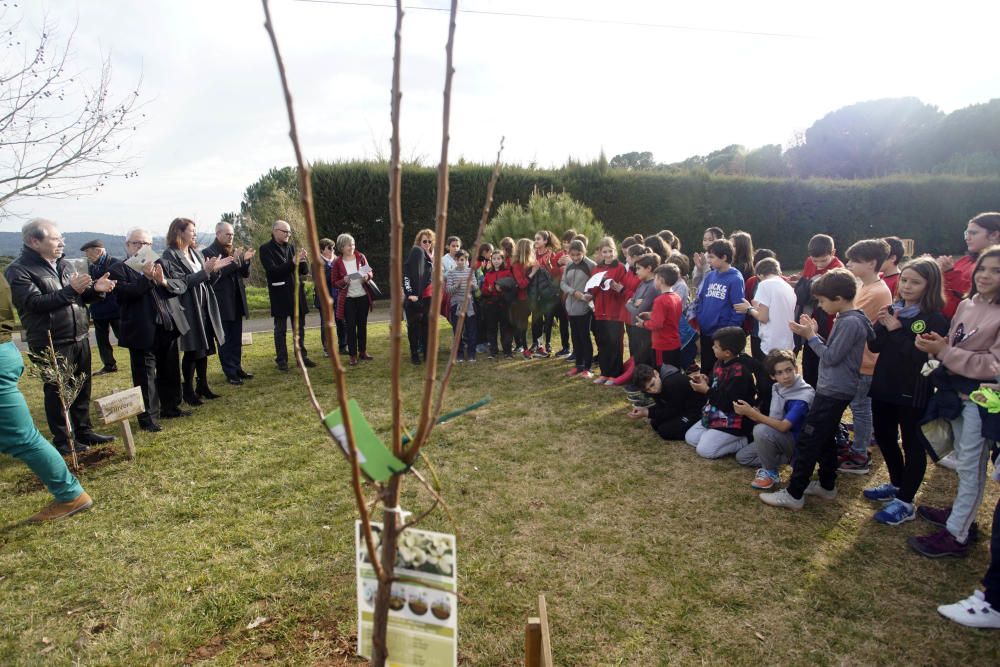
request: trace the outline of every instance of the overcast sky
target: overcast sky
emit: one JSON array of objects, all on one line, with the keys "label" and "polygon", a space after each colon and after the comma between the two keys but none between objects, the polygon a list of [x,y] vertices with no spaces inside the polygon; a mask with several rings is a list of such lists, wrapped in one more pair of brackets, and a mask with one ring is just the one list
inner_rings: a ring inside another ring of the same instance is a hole
[{"label": "overcast sky", "polygon": [[[460,13],[457,26],[450,158],[492,163],[501,135],[507,135],[505,162],[559,166],[569,157],[585,160],[636,150],[652,150],[657,161],[673,162],[735,143],[752,147],[787,141],[825,113],[855,102],[884,97],[915,96],[947,112],[1000,95],[995,29],[1000,4],[982,1],[809,3],[798,1],[669,2],[662,0],[575,1],[465,0],[459,8],[559,18]],[[124,95],[141,76],[146,118],[128,147],[139,178],[113,181],[97,195],[64,201],[29,200],[18,203],[19,213],[54,218],[66,231],[120,232],[140,224],[161,235],[174,216],[193,217],[206,231],[223,212],[237,210],[245,188],[271,167],[294,162],[277,74],[258,0],[20,0],[29,15],[23,29],[38,30],[45,13],[63,37],[76,25],[73,64],[95,76],[103,53],[112,55],[116,96]],[[388,155],[393,9],[297,0],[272,0],[272,11],[290,77],[307,160],[330,161]],[[447,7],[447,0],[422,0],[407,12],[403,32],[403,155],[435,165],[439,151],[447,12],[417,11],[415,7]],[[22,221],[7,218],[0,230],[17,230]]]}]

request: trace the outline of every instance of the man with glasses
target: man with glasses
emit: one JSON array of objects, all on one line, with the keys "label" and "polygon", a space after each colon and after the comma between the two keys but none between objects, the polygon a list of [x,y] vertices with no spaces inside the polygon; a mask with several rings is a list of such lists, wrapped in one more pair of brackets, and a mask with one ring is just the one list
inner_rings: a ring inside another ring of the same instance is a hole
[{"label": "man with glasses", "polygon": [[259,256],[266,273],[271,314],[274,320],[274,342],[276,354],[275,360],[279,370],[285,371],[289,370],[286,337],[288,318],[294,317],[294,300],[296,296],[294,287],[296,270],[299,277],[299,291],[298,344],[306,367],[314,367],[315,363],[308,358],[304,343],[305,316],[308,311],[303,280],[309,273],[305,249],[297,252],[291,241],[292,230],[288,222],[278,219],[272,226],[272,239],[260,247]]},{"label": "man with glasses", "polygon": [[192,412],[181,409],[181,380],[177,338],[188,331],[189,326],[183,310],[175,297],[187,289],[183,279],[171,279],[160,262],[151,258],[141,265],[133,259],[145,248],[151,246],[151,235],[147,230],[133,229],[128,232],[125,244],[127,259],[111,266],[111,274],[116,280],[115,295],[118,301],[121,337],[118,343],[129,350],[133,385],[140,387],[146,411],[138,416],[139,427],[148,432],[158,432],[162,430],[158,419],[190,416]]},{"label": "man with glasses", "polygon": [[[22,227],[23,246],[21,254],[7,269],[5,273],[31,352],[40,355],[52,343],[56,352],[85,377],[81,390],[68,407],[70,427],[79,452],[90,445],[108,443],[114,437],[93,432],[89,414],[91,387],[91,351],[89,341],[89,317],[85,305],[102,300],[116,285],[106,272],[95,280],[88,274],[77,272],[71,263],[63,257],[65,243],[54,222],[36,217]],[[44,401],[46,416],[56,449],[63,455],[69,454],[69,436],[57,385],[46,383],[44,387]]]},{"label": "man with glasses", "polygon": [[249,277],[251,261],[256,252],[252,248],[239,251],[234,247],[234,227],[226,222],[219,222],[216,226],[216,238],[204,251],[204,257],[227,257],[235,254],[236,261],[220,270],[220,277],[210,285],[215,293],[220,313],[225,341],[219,348],[219,359],[228,383],[234,385],[242,385],[245,380],[252,379],[253,375],[242,368],[242,321],[249,313],[244,280]]},{"label": "man with glasses", "polygon": [[[113,294],[107,294],[103,300],[99,300],[90,306],[90,314],[94,326],[95,336],[102,367],[94,376],[117,372],[117,365],[114,355],[114,349],[110,341],[110,331],[114,332],[116,339],[120,339],[118,305]],[[85,255],[88,261],[88,272],[92,279],[96,280],[110,269],[118,260],[107,253],[101,239],[94,239],[84,244],[80,249]]]}]

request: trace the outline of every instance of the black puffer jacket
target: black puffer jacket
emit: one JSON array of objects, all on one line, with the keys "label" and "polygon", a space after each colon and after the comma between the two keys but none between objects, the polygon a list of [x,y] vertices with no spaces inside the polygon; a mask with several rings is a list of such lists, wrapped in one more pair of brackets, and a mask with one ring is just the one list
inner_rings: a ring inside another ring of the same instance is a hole
[{"label": "black puffer jacket", "polygon": [[36,349],[48,346],[48,335],[51,330],[53,342],[56,346],[74,343],[85,339],[88,335],[89,318],[85,305],[102,299],[103,295],[90,288],[79,295],[70,284],[70,278],[76,271],[72,264],[64,258],[57,260],[55,268],[34,250],[25,245],[20,255],[4,272],[11,289],[12,298],[26,333],[29,348]]}]

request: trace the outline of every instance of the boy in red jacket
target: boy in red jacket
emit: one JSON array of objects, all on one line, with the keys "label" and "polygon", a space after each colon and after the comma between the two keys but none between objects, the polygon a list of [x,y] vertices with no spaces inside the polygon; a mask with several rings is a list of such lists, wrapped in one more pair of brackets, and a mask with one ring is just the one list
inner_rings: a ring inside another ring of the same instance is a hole
[{"label": "boy in red jacket", "polygon": [[614,378],[623,373],[623,353],[624,319],[622,313],[626,312],[624,306],[626,298],[623,292],[627,271],[617,258],[617,245],[612,237],[604,237],[598,245],[598,252],[602,262],[595,267],[593,274],[602,273],[601,283],[588,291],[594,296],[594,325],[601,376],[595,377],[594,384],[603,384],[614,385]]},{"label": "boy in red jacket", "polygon": [[652,311],[648,313],[641,313],[637,316],[636,325],[652,331],[652,347],[655,353],[656,369],[665,363],[680,368],[680,355],[681,343],[679,333],[679,325],[683,307],[679,294],[673,293],[673,287],[680,278],[680,270],[676,264],[668,263],[656,268],[654,272],[654,283],[660,294],[654,301]]}]

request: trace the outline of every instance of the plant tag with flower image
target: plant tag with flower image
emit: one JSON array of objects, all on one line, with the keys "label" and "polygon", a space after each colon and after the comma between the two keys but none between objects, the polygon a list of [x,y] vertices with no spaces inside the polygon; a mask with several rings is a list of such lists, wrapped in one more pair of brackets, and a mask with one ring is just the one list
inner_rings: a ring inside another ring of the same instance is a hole
[{"label": "plant tag with flower image", "polygon": [[[415,667],[420,666],[451,667],[457,665],[457,598],[456,541],[454,535],[408,528],[399,538],[395,574],[398,580],[393,583],[390,594],[387,639],[390,666]],[[358,638],[358,655],[371,658],[375,595],[379,584],[369,561],[360,521],[355,522],[355,541],[357,570]],[[381,524],[371,523],[377,551],[381,545]]]}]

